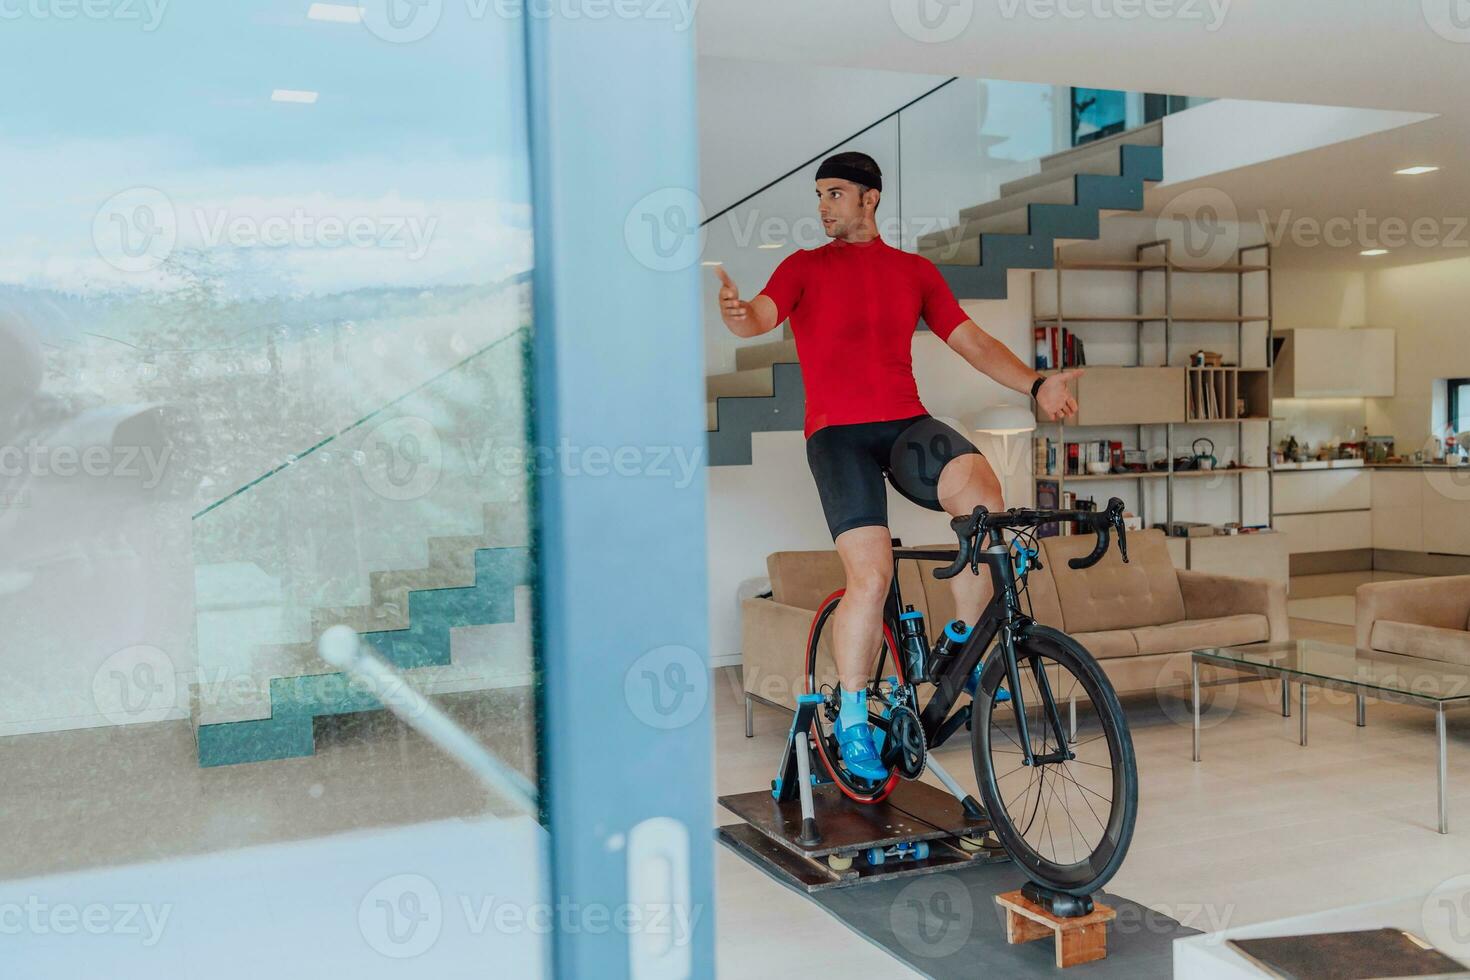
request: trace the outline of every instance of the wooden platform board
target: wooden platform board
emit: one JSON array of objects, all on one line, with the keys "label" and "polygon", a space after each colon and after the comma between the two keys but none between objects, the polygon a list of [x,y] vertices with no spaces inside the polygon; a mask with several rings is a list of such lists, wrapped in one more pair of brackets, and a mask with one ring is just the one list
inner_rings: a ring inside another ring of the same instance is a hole
[{"label": "wooden platform board", "polygon": [[[796,844],[801,822],[799,800],[779,805],[768,790],[722,797],[718,802],[746,822],[719,827],[716,838],[779,880],[808,892],[865,882],[915,876],[977,863],[992,863],[1010,860],[999,847],[969,851],[959,846],[957,837],[983,838],[990,828],[989,819],[967,819],[957,799],[926,784],[903,782],[882,804],[864,805],[850,801],[831,783],[814,789],[814,812],[822,840],[811,848]],[[867,864],[866,849],[920,841],[929,841],[930,854],[925,860],[891,859],[877,867]],[[825,858],[833,854],[854,855],[852,867],[841,872],[831,868]]]},{"label": "wooden platform board", "polygon": [[779,804],[768,790],[718,797],[719,803],[755,829],[799,855],[816,858],[912,841],[931,841],[960,836],[982,837],[992,828],[988,818],[973,819],[966,817],[957,799],[925,783],[902,781],[882,804],[862,805],[848,800],[835,785],[830,783],[813,788],[813,809],[822,840],[811,848],[796,844],[800,832],[801,814],[799,799]]},{"label": "wooden platform board", "polygon": [[825,858],[809,858],[781,845],[748,824],[730,824],[717,829],[718,840],[780,881],[809,893],[872,881],[918,876],[939,871],[953,870],[976,862],[995,863],[1010,860],[1003,852],[986,850],[968,852],[944,840],[931,841],[929,857],[923,861],[891,860],[877,867],[870,867],[861,855],[855,858],[850,869],[840,872],[829,867]]},{"label": "wooden platform board", "polygon": [[1005,909],[1007,943],[1018,944],[1051,937],[1054,941],[1055,961],[1059,969],[1103,959],[1106,955],[1106,924],[1117,916],[1111,907],[1099,904],[1087,915],[1062,919],[1026,898],[1019,890],[994,896],[996,903]]}]

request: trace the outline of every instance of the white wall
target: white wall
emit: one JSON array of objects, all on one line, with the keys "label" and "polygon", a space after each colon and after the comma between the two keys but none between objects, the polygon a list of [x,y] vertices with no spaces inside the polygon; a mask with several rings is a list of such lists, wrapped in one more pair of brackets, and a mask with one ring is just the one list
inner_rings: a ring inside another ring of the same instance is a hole
[{"label": "white wall", "polygon": [[1397,451],[1403,453],[1423,448],[1431,437],[1443,434],[1431,431],[1431,390],[1435,380],[1470,375],[1470,258],[1388,268],[1369,274],[1367,281],[1367,318],[1373,326],[1390,327],[1396,330],[1396,373],[1395,396],[1390,399],[1368,399],[1368,426],[1371,432],[1395,434]]}]

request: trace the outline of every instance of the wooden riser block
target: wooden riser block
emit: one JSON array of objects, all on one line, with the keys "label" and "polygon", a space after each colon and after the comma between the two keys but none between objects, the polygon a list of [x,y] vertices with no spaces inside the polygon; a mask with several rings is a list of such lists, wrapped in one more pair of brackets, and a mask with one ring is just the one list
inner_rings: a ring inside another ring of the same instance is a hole
[{"label": "wooden riser block", "polygon": [[995,896],[995,902],[1006,910],[1006,928],[1007,942],[1012,945],[1053,937],[1057,968],[1065,968],[1102,959],[1106,956],[1106,924],[1117,915],[1111,907],[1099,904],[1088,915],[1071,918],[1058,917],[1032,902],[1018,890]]}]

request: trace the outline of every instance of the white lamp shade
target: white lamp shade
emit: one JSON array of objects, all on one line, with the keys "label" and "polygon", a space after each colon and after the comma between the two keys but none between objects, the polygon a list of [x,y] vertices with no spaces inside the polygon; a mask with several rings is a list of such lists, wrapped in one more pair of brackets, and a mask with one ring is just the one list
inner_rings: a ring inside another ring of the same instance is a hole
[{"label": "white lamp shade", "polygon": [[969,419],[969,424],[972,429],[989,434],[1007,436],[1035,431],[1036,423],[1033,411],[1028,407],[1001,404],[987,407]]}]

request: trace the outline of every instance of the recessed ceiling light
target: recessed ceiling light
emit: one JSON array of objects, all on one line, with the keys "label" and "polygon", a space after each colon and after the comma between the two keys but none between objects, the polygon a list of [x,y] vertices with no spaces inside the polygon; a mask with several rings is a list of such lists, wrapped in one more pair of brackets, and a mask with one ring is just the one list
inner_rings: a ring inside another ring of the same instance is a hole
[{"label": "recessed ceiling light", "polygon": [[715,260],[709,261],[703,261],[699,264],[706,267],[719,266],[723,264],[721,261]]},{"label": "recessed ceiling light", "polygon": [[272,91],[271,100],[275,102],[306,104],[315,104],[318,99],[319,93],[314,91],[276,89]]},{"label": "recessed ceiling light", "polygon": [[1378,248],[1374,249],[1361,250],[1360,255],[1365,256],[1375,256],[1387,254],[1387,249]]},{"label": "recessed ceiling light", "polygon": [[758,246],[758,248],[763,249],[776,249],[782,247],[780,243],[765,243]]},{"label": "recessed ceiling light", "polygon": [[1436,166],[1419,165],[1401,169],[1395,171],[1395,175],[1418,175],[1436,171],[1440,168]]},{"label": "recessed ceiling light", "polygon": [[362,22],[362,10],[359,6],[335,3],[323,3],[315,2],[310,5],[307,15],[308,19],[326,22],[358,24]]}]

